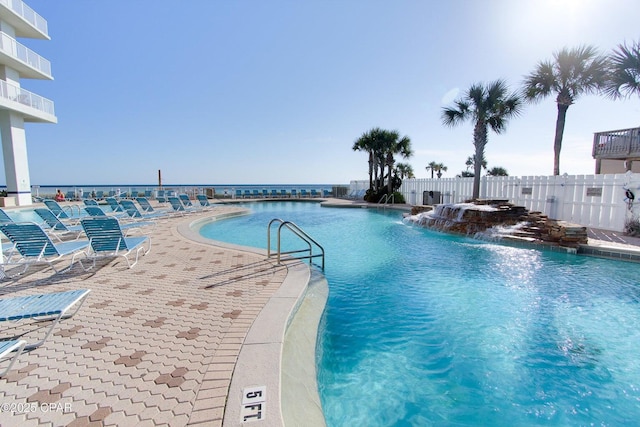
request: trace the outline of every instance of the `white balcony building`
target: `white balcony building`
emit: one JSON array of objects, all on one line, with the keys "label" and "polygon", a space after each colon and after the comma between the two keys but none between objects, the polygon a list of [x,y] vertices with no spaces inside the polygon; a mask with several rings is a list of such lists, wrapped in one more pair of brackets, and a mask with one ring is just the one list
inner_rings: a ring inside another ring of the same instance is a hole
[{"label": "white balcony building", "polygon": [[14,196],[18,205],[28,205],[32,203],[24,122],[57,123],[53,101],[21,88],[21,79],[43,79],[52,80],[51,63],[16,40],[19,38],[30,38],[50,40],[46,21],[21,0],[0,0],[0,134],[5,169],[7,192],[9,196]]},{"label": "white balcony building", "polygon": [[637,173],[640,172],[640,127],[633,128],[595,133],[592,154],[594,159],[596,159],[596,174],[603,174],[624,173],[628,171]]}]

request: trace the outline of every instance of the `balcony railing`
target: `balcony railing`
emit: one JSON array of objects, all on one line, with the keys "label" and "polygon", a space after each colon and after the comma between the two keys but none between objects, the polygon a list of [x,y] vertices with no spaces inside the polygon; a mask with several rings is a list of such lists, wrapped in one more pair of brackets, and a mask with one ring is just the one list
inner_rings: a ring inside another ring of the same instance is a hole
[{"label": "balcony railing", "polygon": [[0,50],[48,76],[51,77],[51,63],[30,49],[18,42],[13,38],[3,32],[0,32]]},{"label": "balcony railing", "polygon": [[8,8],[12,10],[21,17],[28,22],[34,27],[44,34],[48,35],[48,26],[47,21],[38,14],[21,0],[0,0],[0,4],[4,4]]},{"label": "balcony railing", "polygon": [[625,129],[613,131],[594,133],[593,157],[597,159],[624,159],[636,157],[640,157],[640,128]]},{"label": "balcony railing", "polygon": [[50,100],[14,85],[0,79],[0,98],[19,103],[55,117],[54,105],[53,101]]}]

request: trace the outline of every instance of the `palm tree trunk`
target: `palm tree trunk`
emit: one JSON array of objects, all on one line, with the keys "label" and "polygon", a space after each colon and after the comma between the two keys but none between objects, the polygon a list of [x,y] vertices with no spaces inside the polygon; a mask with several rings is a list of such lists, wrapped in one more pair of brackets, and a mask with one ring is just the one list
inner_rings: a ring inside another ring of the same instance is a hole
[{"label": "palm tree trunk", "polygon": [[369,190],[372,191],[373,187],[373,151],[369,151]]},{"label": "palm tree trunk", "polygon": [[480,188],[480,178],[482,167],[482,161],[484,157],[484,149],[487,142],[487,124],[479,120],[474,127],[474,145],[475,149],[474,174],[474,180],[472,198],[477,199],[479,198]]},{"label": "palm tree trunk", "polygon": [[566,119],[566,115],[569,105],[557,103],[558,110],[554,143],[554,168],[553,175],[560,175],[560,171],[559,166],[563,135],[565,124]]},{"label": "palm tree trunk", "polygon": [[374,154],[373,160],[374,180],[374,185],[373,189],[376,193],[378,190],[379,185],[378,182],[378,159],[377,155]]},{"label": "palm tree trunk", "polygon": [[392,170],[394,162],[393,156],[390,152],[387,157],[388,173],[388,190],[387,194],[390,196],[392,193]]}]

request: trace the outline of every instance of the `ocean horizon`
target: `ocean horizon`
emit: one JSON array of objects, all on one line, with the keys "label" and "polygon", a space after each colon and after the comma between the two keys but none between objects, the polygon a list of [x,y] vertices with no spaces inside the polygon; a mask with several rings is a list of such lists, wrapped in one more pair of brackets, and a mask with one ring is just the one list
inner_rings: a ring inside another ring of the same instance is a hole
[{"label": "ocean horizon", "polygon": [[319,191],[321,194],[326,191],[338,193],[337,188],[348,188],[350,184],[303,184],[162,184],[162,186],[155,184],[82,184],[60,185],[31,185],[33,196],[40,197],[53,195],[58,189],[65,193],[72,192],[80,197],[85,193],[102,191],[106,194],[110,192],[117,194],[127,194],[133,192],[153,194],[158,190],[172,191],[176,193],[199,194],[209,194],[213,188],[214,193],[226,196],[232,196],[240,189],[243,193],[247,190],[269,191],[273,190],[290,192],[294,190]]},{"label": "ocean horizon", "polygon": [[[68,184],[48,185],[32,185],[31,188],[61,188],[98,187],[102,188],[107,187],[122,187],[126,188],[133,187],[147,187],[151,188],[168,187],[257,187],[261,186],[268,187],[311,187],[321,187],[344,186],[348,186],[350,183],[316,184],[305,183],[295,184],[273,184],[256,183],[252,184],[162,184],[161,186],[157,184]],[[6,184],[2,184],[0,187],[6,187]]]}]

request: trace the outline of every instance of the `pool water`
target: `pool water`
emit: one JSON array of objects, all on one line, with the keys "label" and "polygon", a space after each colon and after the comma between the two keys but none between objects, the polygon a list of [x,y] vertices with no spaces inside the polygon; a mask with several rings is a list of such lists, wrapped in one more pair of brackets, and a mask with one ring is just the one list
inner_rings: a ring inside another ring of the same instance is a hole
[{"label": "pool water", "polygon": [[631,425],[640,421],[640,268],[637,264],[505,246],[437,233],[403,224],[400,213],[365,209],[323,208],[314,203],[251,203],[252,215],[212,223],[202,229],[203,236],[244,245],[266,248],[266,226],[273,217],[293,221],[321,243],[326,249],[326,271],[330,292],[319,334],[317,357],[319,391],[328,426],[436,426]]}]

